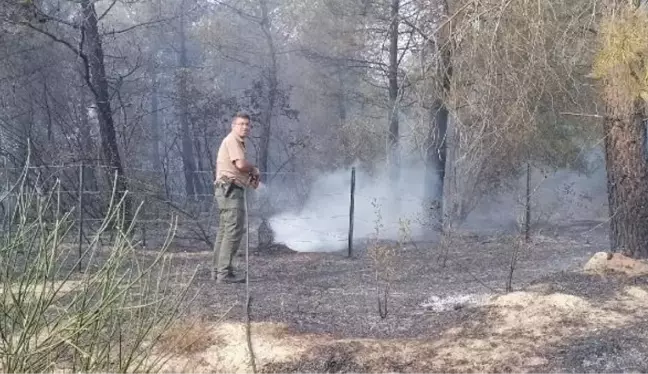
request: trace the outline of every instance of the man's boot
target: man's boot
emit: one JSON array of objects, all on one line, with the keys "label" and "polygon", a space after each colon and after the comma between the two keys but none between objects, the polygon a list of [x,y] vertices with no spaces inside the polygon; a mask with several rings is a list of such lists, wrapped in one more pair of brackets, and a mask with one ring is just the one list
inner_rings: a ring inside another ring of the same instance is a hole
[{"label": "man's boot", "polygon": [[230,273],[226,275],[219,275],[216,279],[216,283],[223,284],[221,283],[228,284],[241,283],[245,283],[246,280],[245,277],[238,277],[233,274]]}]

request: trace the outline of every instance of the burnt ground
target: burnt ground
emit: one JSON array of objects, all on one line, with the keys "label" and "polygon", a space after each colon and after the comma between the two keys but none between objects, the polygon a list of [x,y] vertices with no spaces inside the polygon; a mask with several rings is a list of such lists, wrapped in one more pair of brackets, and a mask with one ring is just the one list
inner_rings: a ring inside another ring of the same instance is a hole
[{"label": "burnt ground", "polygon": [[[396,273],[388,293],[388,316],[383,320],[378,313],[378,295],[384,290],[376,282],[371,259],[366,254],[366,245],[357,245],[351,259],[344,253],[299,253],[283,248],[250,256],[250,292],[253,299],[252,316],[253,320],[287,323],[294,331],[324,333],[337,337],[414,338],[437,333],[451,324],[474,318],[472,309],[462,307],[475,298],[503,292],[508,278],[513,248],[506,235],[476,235],[468,234],[453,242],[449,250],[433,242],[412,244],[399,252],[393,267]],[[593,253],[606,250],[605,227],[596,228],[597,222],[574,223],[557,235],[537,235],[529,247],[521,250],[513,275],[512,289],[517,290],[548,277],[554,277],[571,269],[580,269]],[[196,264],[200,263],[205,267],[197,274],[196,285],[202,289],[197,301],[204,312],[218,318],[237,302],[244,304],[246,289],[245,285],[219,285],[211,282],[209,268],[212,254],[202,252],[189,254]],[[450,298],[449,311],[440,312],[425,306],[434,298]],[[227,319],[244,321],[243,306],[232,309]],[[465,296],[453,304],[452,296]],[[239,257],[240,267],[244,268],[244,257]]]},{"label": "burnt ground", "polygon": [[[280,247],[250,256],[251,319],[255,322],[287,325],[287,333],[296,336],[315,336],[350,342],[336,346],[322,345],[287,363],[267,363],[260,369],[265,372],[452,371],[492,371],[611,372],[648,370],[648,323],[634,321],[625,327],[607,322],[622,318],[608,316],[594,329],[587,318],[597,318],[597,313],[618,313],[620,317],[629,313],[627,309],[615,309],[616,297],[628,286],[646,287],[647,280],[642,277],[603,276],[582,273],[583,266],[594,253],[607,250],[607,226],[602,222],[583,221],[557,227],[547,227],[536,232],[531,243],[521,249],[513,272],[512,290],[532,290],[535,299],[548,295],[541,310],[532,304],[511,307],[518,317],[513,317],[512,323],[530,309],[529,326],[520,329],[505,327],[494,329],[492,319],[503,316],[490,305],[479,305],[488,297],[504,295],[514,248],[510,235],[489,233],[476,234],[461,233],[447,246],[434,242],[416,242],[401,249],[392,264],[395,274],[388,292],[388,315],[382,319],[378,312],[378,296],[384,289],[377,284],[371,259],[367,255],[367,244],[358,243],[351,258],[344,253],[299,253]],[[214,323],[241,323],[245,321],[246,285],[220,285],[210,280],[211,253],[176,246],[177,256],[187,271],[200,264],[194,285],[197,296],[191,309]],[[463,357],[460,349],[454,349],[452,360],[442,357],[439,346],[421,356],[400,362],[387,353],[381,356],[379,366],[359,359],[365,353],[351,340],[368,339],[375,341],[430,341],[447,339],[448,330],[462,329],[457,347],[470,347],[478,342],[488,342],[494,350],[495,363],[486,358]],[[562,313],[556,315],[556,326],[533,333],[534,320],[552,312],[555,302]],[[587,317],[582,304],[607,306]],[[505,357],[516,345],[525,346],[515,360]],[[435,357],[435,364],[428,363],[426,356]],[[244,267],[244,257],[239,257],[240,265]]]}]

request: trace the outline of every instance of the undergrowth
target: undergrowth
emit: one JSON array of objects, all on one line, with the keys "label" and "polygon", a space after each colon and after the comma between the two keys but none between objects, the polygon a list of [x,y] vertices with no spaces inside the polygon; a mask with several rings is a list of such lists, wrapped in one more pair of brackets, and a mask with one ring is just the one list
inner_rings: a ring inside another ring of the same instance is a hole
[{"label": "undergrowth", "polygon": [[[164,245],[155,253],[147,257],[137,252],[131,236],[136,219],[124,227],[122,200],[113,199],[101,225],[90,238],[90,244],[79,254],[73,244],[73,211],[62,211],[59,183],[48,191],[28,186],[26,167],[18,182],[0,198],[2,205],[11,209],[10,219],[0,237],[0,369],[4,372],[151,372],[158,371],[171,353],[157,349],[160,338],[186,305],[187,288],[193,278],[192,274],[173,274],[167,249],[175,230],[175,221],[171,226]],[[108,246],[101,246],[99,239],[102,234],[117,227]],[[186,285],[180,289],[168,286],[178,282]],[[82,263],[86,267],[79,273],[78,265]]]},{"label": "undergrowth", "polygon": [[390,286],[398,272],[397,263],[397,258],[400,251],[404,250],[406,245],[411,242],[411,220],[399,218],[398,242],[395,245],[391,243],[381,241],[381,234],[384,229],[380,204],[376,200],[372,200],[372,204],[375,213],[374,230],[372,241],[368,249],[368,254],[373,263],[375,279],[379,289],[378,294],[378,312],[381,318],[386,318],[388,314],[388,299]]}]

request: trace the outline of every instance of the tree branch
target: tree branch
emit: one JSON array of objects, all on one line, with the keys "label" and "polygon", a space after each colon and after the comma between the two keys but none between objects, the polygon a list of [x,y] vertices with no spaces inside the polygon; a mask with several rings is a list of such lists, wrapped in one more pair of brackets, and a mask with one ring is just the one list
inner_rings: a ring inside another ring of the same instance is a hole
[{"label": "tree branch", "polygon": [[74,29],[78,29],[81,27],[80,26],[71,22],[50,15],[42,11],[36,4],[32,3],[33,7],[38,15],[42,16],[45,20],[49,20],[54,21],[58,23],[63,24],[70,27]]},{"label": "tree branch", "polygon": [[61,43],[72,51],[77,55],[81,55],[81,52],[69,42],[56,36],[48,31],[36,27],[29,22],[23,21],[19,23],[33,30],[46,36],[47,36],[56,42]]},{"label": "tree branch", "polygon": [[83,77],[91,91],[94,97],[97,99],[98,95],[91,80],[89,60],[83,51],[83,46],[85,42],[85,24],[82,24],[81,29],[81,36],[79,44],[79,50],[78,54],[81,58],[83,63],[84,71]]},{"label": "tree branch", "polygon": [[114,6],[116,4],[117,0],[113,0],[113,1],[107,9],[98,17],[97,21],[101,21],[110,11]]},{"label": "tree branch", "polygon": [[153,25],[159,23],[175,20],[178,16],[174,16],[174,17],[165,18],[151,21],[145,22],[125,28],[125,29],[111,31],[100,34],[101,37],[109,36],[113,36],[119,34],[125,33],[133,30],[138,28]]},{"label": "tree branch", "polygon": [[262,20],[260,17],[246,13],[239,9],[225,2],[221,1],[215,1],[216,4],[223,6],[229,9],[237,14],[243,18],[253,22],[261,24]]}]

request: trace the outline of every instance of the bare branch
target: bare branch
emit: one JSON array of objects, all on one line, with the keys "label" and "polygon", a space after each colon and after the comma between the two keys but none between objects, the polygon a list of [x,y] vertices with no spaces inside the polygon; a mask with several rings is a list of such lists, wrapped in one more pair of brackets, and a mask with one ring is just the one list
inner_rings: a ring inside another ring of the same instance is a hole
[{"label": "bare branch", "polygon": [[19,23],[35,31],[48,37],[54,41],[59,43],[67,47],[77,55],[81,55],[81,52],[69,42],[56,36],[48,31],[38,28],[29,22],[23,21]]},{"label": "bare branch", "polygon": [[113,1],[103,13],[98,17],[97,21],[101,21],[111,10],[114,6],[116,4],[117,0],[113,0]]},{"label": "bare branch", "polygon": [[102,37],[107,36],[113,36],[119,34],[125,33],[141,27],[149,26],[177,19],[180,16],[175,16],[173,17],[165,18],[151,21],[145,22],[125,28],[125,29],[111,31],[100,34]]},{"label": "bare branch", "polygon": [[249,21],[255,22],[260,24],[263,20],[262,18],[257,16],[246,13],[240,9],[233,6],[223,1],[215,1],[216,4],[223,6],[234,12],[243,18]]},{"label": "bare branch", "polygon": [[38,15],[44,18],[42,19],[48,21],[53,21],[70,27],[75,29],[79,29],[81,27],[80,26],[71,22],[55,17],[44,12],[34,3],[32,3],[33,7]]}]

